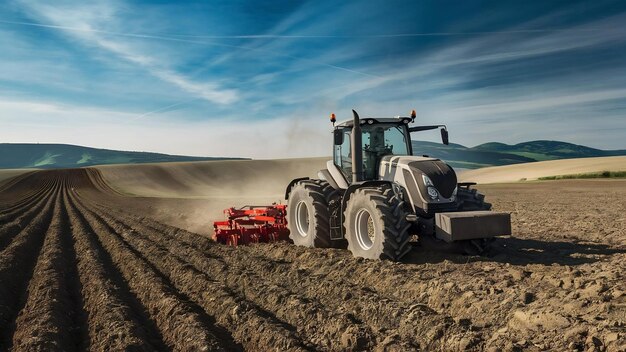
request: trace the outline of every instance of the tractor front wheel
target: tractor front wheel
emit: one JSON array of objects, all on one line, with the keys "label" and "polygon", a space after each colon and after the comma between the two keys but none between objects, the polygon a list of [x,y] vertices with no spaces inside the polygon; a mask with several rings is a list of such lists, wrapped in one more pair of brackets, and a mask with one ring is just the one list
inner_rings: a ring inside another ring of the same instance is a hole
[{"label": "tractor front wheel", "polygon": [[345,212],[344,226],[349,249],[355,257],[361,257],[369,259],[388,259],[394,261],[398,261],[411,250],[409,230],[410,226],[405,217],[409,214],[405,208],[405,202],[398,197],[390,186],[368,187],[357,190],[350,197]]},{"label": "tractor front wheel", "polygon": [[[459,211],[468,211],[491,210],[492,206],[490,203],[485,202],[485,195],[480,193],[475,189],[464,188],[462,187],[458,189],[457,197],[460,204]],[[483,255],[487,253],[495,239],[493,238],[482,238],[480,239],[465,240],[456,242],[457,248],[459,249],[456,251],[466,255]]]}]

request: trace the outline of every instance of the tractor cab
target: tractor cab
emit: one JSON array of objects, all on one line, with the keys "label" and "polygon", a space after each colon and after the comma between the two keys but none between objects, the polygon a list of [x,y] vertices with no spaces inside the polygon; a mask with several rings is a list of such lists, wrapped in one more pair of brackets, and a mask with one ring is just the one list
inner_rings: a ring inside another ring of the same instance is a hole
[{"label": "tractor cab", "polygon": [[[393,155],[403,156],[412,154],[408,125],[411,119],[407,118],[387,118],[371,119],[360,119],[362,147],[363,180],[373,180],[377,179],[382,158],[386,156]],[[340,170],[348,182],[351,180],[353,172],[352,157],[352,145],[353,121],[351,120],[335,125],[334,138],[333,159],[334,163]]]}]

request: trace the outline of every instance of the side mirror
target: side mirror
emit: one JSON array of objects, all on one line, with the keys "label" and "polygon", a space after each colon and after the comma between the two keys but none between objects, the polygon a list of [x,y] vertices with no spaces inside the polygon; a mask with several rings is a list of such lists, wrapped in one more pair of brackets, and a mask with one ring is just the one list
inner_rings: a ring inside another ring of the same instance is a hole
[{"label": "side mirror", "polygon": [[448,145],[449,143],[449,138],[448,131],[445,129],[441,129],[441,136],[443,144]]},{"label": "side mirror", "polygon": [[334,145],[342,145],[344,140],[344,135],[342,130],[340,129],[335,129],[334,132]]}]

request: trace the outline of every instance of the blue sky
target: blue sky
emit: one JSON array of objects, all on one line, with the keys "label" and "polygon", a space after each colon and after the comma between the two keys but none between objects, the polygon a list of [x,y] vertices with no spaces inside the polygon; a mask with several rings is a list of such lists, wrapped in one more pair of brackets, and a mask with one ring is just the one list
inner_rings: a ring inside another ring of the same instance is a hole
[{"label": "blue sky", "polygon": [[[626,4],[622,1],[308,1],[57,1],[11,0],[0,3],[0,142],[68,143],[115,149],[142,150],[194,155],[246,156],[265,158],[329,155],[331,142],[328,116],[332,111],[345,120],[353,107],[365,116],[396,116],[417,109],[419,122],[448,124],[452,141],[471,146],[490,141],[513,143],[538,139],[563,140],[605,149],[626,148]],[[436,139],[434,131],[421,139]]]}]

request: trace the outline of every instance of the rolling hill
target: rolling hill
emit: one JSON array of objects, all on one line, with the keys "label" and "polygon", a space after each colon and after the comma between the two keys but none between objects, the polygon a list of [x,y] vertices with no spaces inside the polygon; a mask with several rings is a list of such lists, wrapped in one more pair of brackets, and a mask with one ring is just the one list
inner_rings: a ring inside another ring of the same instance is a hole
[{"label": "rolling hill", "polygon": [[414,154],[419,155],[427,155],[445,160],[455,167],[473,169],[490,166],[497,166],[530,162],[564,159],[626,155],[626,150],[601,150],[565,142],[555,141],[538,140],[511,145],[495,142],[486,143],[473,147],[468,147],[458,144],[444,145],[440,143],[417,141],[412,141]]},{"label": "rolling hill", "polygon": [[97,165],[118,164],[128,164],[189,161],[202,161],[236,159],[238,158],[204,157],[196,157],[143,152],[109,150],[63,144],[16,144],[0,143],[0,169],[41,168],[71,168]]},{"label": "rolling hill", "polygon": [[[452,143],[448,145],[437,143],[421,141],[412,141],[414,154],[441,158],[457,168],[475,169],[483,167],[496,166],[542,161],[564,159],[626,155],[626,150],[601,150],[564,142],[539,140],[510,145],[502,143],[492,142],[470,147]],[[110,150],[63,144],[18,144],[0,143],[0,169],[48,168],[68,168],[116,164],[132,164],[195,161],[228,160],[241,160],[245,158],[205,157],[181,156],[147,152],[125,151]]]}]

